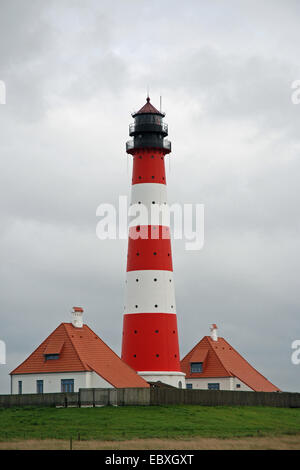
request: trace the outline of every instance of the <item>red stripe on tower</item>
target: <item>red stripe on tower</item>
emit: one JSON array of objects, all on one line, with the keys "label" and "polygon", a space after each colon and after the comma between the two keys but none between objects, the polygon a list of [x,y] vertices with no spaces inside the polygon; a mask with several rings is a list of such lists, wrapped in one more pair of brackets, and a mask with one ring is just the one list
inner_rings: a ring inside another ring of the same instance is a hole
[{"label": "red stripe on tower", "polygon": [[[148,220],[140,225],[133,225],[129,231],[126,285],[126,297],[124,311],[122,353],[122,359],[148,381],[160,381],[178,387],[185,387],[185,374],[181,372],[179,352],[177,322],[173,275],[170,229],[167,225],[149,225]],[[133,166],[131,204],[142,204],[147,208],[149,216],[153,205],[158,203],[161,207],[167,204],[166,180],[164,155],[171,152],[171,143],[164,138],[168,135],[168,126],[163,121],[164,114],[156,109],[147,97],[147,102],[138,112],[133,114],[134,123],[129,126],[129,134],[134,138],[126,143],[126,151],[133,156]]]}]

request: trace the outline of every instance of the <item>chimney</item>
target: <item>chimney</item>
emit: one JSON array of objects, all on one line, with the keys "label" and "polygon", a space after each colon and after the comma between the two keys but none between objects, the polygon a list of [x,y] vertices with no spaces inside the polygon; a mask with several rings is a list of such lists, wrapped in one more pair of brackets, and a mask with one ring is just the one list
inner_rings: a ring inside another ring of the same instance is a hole
[{"label": "chimney", "polygon": [[218,335],[217,330],[218,328],[216,324],[212,324],[210,328],[211,333],[211,337],[213,341],[218,341]]},{"label": "chimney", "polygon": [[73,326],[77,328],[81,328],[83,327],[83,323],[82,319],[84,310],[80,307],[73,307],[72,312],[72,322]]}]

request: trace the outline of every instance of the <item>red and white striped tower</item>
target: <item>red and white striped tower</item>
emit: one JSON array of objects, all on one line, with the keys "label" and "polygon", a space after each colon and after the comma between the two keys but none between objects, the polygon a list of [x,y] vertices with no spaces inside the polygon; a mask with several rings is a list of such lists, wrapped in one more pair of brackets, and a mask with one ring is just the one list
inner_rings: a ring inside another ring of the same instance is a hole
[{"label": "red and white striped tower", "polygon": [[[185,374],[181,372],[179,352],[177,323],[170,235],[170,227],[161,225],[152,225],[147,221],[143,224],[131,226],[129,231],[126,290],[123,328],[122,359],[148,381],[160,381],[178,387],[185,387]],[[168,135],[168,125],[162,122],[164,114],[156,109],[150,102],[149,96],[147,102],[138,112],[133,114],[134,123],[129,126],[129,134],[134,138],[126,143],[126,151],[133,156],[133,166],[131,204],[142,204],[147,208],[149,215],[153,204],[167,204],[167,194],[164,156],[171,152],[171,143],[164,138]]]}]

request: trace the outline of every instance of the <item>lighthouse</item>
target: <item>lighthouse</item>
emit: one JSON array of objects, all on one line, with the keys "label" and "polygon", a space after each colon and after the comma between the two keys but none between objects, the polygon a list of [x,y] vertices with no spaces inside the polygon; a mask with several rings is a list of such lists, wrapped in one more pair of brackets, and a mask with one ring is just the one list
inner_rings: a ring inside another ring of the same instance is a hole
[{"label": "lighthouse", "polygon": [[168,134],[168,126],[163,121],[165,114],[155,108],[148,97],[146,103],[139,111],[132,114],[134,121],[129,127],[129,135],[133,138],[126,143],[126,150],[133,158],[131,206],[141,207],[141,220],[138,224],[133,222],[129,227],[126,285],[123,325],[122,359],[148,382],[162,382],[180,388],[185,388],[185,374],[181,372],[179,350],[171,245],[170,226],[162,223],[152,224],[150,215],[155,205],[159,209],[167,206],[167,192],[165,166],[165,155],[171,153],[171,142],[165,139]]}]

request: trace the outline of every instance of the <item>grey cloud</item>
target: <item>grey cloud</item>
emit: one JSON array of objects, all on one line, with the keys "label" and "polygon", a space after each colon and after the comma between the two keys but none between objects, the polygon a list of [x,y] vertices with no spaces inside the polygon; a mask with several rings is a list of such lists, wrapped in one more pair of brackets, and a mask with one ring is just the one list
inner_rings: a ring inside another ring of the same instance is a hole
[{"label": "grey cloud", "polygon": [[153,104],[158,105],[161,94],[174,150],[166,167],[170,202],[200,202],[205,204],[205,245],[201,252],[186,252],[182,241],[173,241],[173,251],[181,351],[183,355],[208,332],[209,324],[216,321],[222,335],[265,375],[282,389],[299,390],[299,374],[290,361],[290,342],[299,337],[298,314],[299,245],[298,196],[299,154],[298,124],[300,108],[290,103],[290,82],[299,77],[297,49],[299,30],[295,22],[299,8],[297,3],[257,2],[191,2],[188,9],[178,2],[116,2],[113,10],[109,1],[44,2],[2,2],[1,29],[0,79],[7,81],[8,105],[0,106],[1,152],[0,165],[1,255],[0,278],[1,334],[8,346],[8,365],[0,368],[0,393],[9,391],[8,372],[26,357],[60,322],[69,320],[69,309],[77,303],[85,308],[85,320],[116,352],[120,353],[126,253],[126,241],[101,241],[96,238],[96,208],[100,202],[117,203],[119,194],[128,194],[130,181],[124,149],[131,112],[143,104],[148,83]]}]

